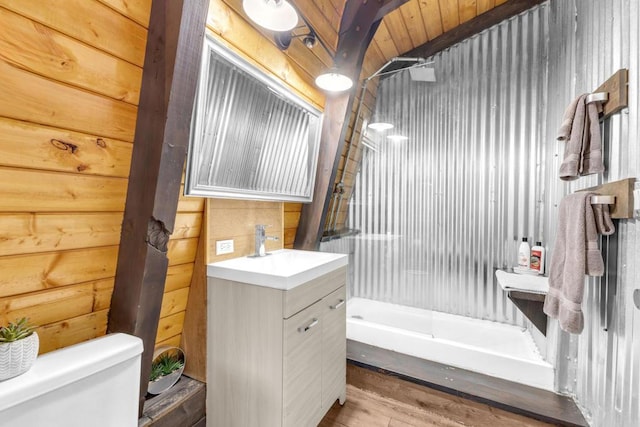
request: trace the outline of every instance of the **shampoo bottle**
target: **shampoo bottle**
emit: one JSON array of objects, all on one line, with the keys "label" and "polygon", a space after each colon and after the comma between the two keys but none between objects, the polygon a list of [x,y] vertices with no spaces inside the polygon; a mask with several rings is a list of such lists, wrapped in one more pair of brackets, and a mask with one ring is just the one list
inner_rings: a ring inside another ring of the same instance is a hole
[{"label": "shampoo bottle", "polygon": [[518,266],[522,268],[530,268],[530,262],[531,252],[529,244],[527,240],[527,237],[523,237],[520,245],[518,251]]},{"label": "shampoo bottle", "polygon": [[544,274],[545,262],[545,248],[543,247],[541,242],[536,242],[535,246],[531,248],[530,267],[532,270],[536,270],[540,275]]}]

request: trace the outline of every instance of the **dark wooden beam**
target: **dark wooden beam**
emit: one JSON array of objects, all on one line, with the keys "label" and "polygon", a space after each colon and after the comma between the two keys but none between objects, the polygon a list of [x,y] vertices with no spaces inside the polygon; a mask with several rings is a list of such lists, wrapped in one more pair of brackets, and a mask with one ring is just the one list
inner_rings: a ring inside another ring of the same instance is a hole
[{"label": "dark wooden beam", "polygon": [[299,224],[294,245],[298,249],[314,250],[318,248],[330,201],[348,126],[348,118],[351,113],[365,52],[371,41],[384,15],[408,0],[360,0],[346,2],[340,26],[337,48],[334,59],[334,63],[342,73],[349,76],[356,83],[350,92],[334,95],[328,95],[326,100],[314,194],[312,203],[303,205]]},{"label": "dark wooden beam", "polygon": [[135,137],[116,273],[115,283],[108,323],[108,332],[124,332],[140,337],[144,343],[142,362],[140,396],[140,411],[142,411],[151,366],[168,264],[167,244],[174,227],[181,179],[188,141],[192,110],[199,72],[208,4],[208,0],[153,0],[151,10]]},{"label": "dark wooden beam", "polygon": [[410,51],[403,54],[403,56],[414,57],[421,57],[426,58],[446,49],[507,19],[546,1],[547,0],[510,0],[464,23],[426,43]]}]

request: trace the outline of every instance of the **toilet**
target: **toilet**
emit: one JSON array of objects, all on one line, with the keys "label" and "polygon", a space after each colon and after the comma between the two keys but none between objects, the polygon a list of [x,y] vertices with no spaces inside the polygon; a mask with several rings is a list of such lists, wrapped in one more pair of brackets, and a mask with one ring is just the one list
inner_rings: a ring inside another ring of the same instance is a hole
[{"label": "toilet", "polygon": [[119,333],[108,335],[79,344],[48,353],[38,357],[32,368],[23,375],[0,382],[0,427],[133,427],[138,425],[138,401],[141,363],[142,341],[136,337]]}]

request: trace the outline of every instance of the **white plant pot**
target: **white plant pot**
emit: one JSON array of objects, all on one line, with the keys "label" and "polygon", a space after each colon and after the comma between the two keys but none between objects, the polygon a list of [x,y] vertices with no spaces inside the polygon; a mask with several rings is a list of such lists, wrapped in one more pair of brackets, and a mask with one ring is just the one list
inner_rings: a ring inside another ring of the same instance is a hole
[{"label": "white plant pot", "polygon": [[175,353],[183,362],[183,366],[170,374],[159,378],[155,381],[150,381],[147,390],[149,394],[158,395],[170,389],[180,378],[184,370],[186,362],[186,357],[183,351],[179,347],[163,346],[155,349],[153,356],[153,362],[164,353],[169,352]]},{"label": "white plant pot", "polygon": [[0,381],[8,379],[22,374],[31,368],[38,354],[39,346],[39,337],[35,331],[30,336],[14,342],[0,343]]}]

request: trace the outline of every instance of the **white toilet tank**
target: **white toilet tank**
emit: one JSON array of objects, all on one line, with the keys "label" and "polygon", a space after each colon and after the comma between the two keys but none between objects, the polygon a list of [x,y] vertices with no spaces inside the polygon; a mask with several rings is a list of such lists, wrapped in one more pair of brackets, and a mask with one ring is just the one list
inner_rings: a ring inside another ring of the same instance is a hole
[{"label": "white toilet tank", "polygon": [[46,354],[37,358],[33,367],[25,374],[0,382],[0,427],[135,427],[138,423],[138,403],[142,342],[139,338],[124,334],[112,334]]}]

